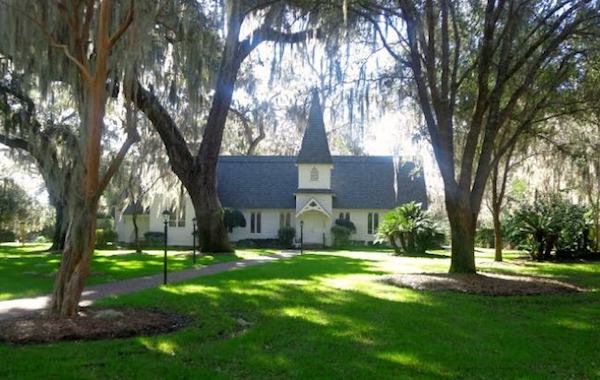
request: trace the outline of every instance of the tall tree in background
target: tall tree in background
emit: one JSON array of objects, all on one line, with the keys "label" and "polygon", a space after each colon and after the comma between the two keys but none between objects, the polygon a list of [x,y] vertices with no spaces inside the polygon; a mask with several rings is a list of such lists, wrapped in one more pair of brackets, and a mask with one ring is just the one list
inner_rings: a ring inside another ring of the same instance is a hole
[{"label": "tall tree in background", "polygon": [[[547,105],[544,96],[561,85],[569,72],[582,55],[581,38],[597,28],[600,17],[594,3],[588,1],[538,2],[515,0],[461,3],[445,0],[406,1],[398,0],[384,5],[365,5],[368,12],[379,12],[381,18],[371,18],[384,46],[401,67],[409,68],[415,88],[415,96],[423,113],[428,136],[443,179],[446,209],[451,227],[452,251],[450,272],[472,273],[476,271],[474,251],[475,230],[485,188],[492,169],[501,158],[529,127],[529,123],[521,123],[515,128],[510,118],[524,119],[537,117]],[[380,26],[384,21],[387,26],[386,31]]]},{"label": "tall tree in background", "polygon": [[[224,129],[232,103],[233,94],[242,63],[263,42],[270,41],[286,44],[298,43],[316,35],[316,31],[308,23],[305,30],[291,32],[289,6],[306,16],[311,12],[303,11],[302,6],[306,6],[305,2],[263,1],[227,1],[224,29],[226,33],[222,42],[220,61],[214,80],[214,90],[207,117],[202,129],[202,140],[196,153],[193,153],[181,129],[157,95],[134,80],[126,84],[126,96],[143,112],[153,124],[165,145],[172,169],[188,192],[192,201],[199,226],[199,235],[202,252],[227,252],[232,250],[223,221],[223,212],[217,193],[217,165],[223,137]],[[242,37],[241,31],[244,21],[251,18],[258,24],[247,37]]]},{"label": "tall tree in background", "polygon": [[[127,151],[137,138],[135,131],[129,128],[126,140],[105,171],[101,174],[102,140],[105,130],[104,120],[109,93],[108,89],[109,79],[123,68],[118,67],[120,55],[116,54],[115,46],[120,42],[134,21],[134,2],[116,5],[110,0],[72,0],[53,3],[31,1],[5,1],[0,4],[0,50],[11,58],[16,69],[39,80],[43,93],[53,81],[62,81],[67,84],[77,106],[80,124],[77,142],[70,153],[75,164],[70,180],[77,184],[80,191],[70,194],[70,220],[60,268],[57,274],[50,307],[52,312],[60,316],[71,317],[77,313],[80,297],[88,275],[95,242],[96,217],[99,198],[119,166]],[[143,31],[136,29],[137,35],[143,35]],[[129,40],[130,52],[133,46]]]},{"label": "tall tree in background", "polygon": [[52,244],[48,251],[63,251],[68,225],[70,218],[68,203],[75,184],[70,180],[74,166],[73,157],[69,152],[77,148],[77,138],[73,132],[75,128],[67,123],[70,116],[54,121],[46,111],[41,113],[46,120],[45,124],[40,123],[39,118],[40,111],[36,106],[35,101],[25,92],[21,82],[10,72],[0,84],[0,143],[18,151],[26,152],[26,155],[15,155],[19,161],[33,159],[37,168],[43,179],[47,189],[50,203],[55,209],[55,225]]}]

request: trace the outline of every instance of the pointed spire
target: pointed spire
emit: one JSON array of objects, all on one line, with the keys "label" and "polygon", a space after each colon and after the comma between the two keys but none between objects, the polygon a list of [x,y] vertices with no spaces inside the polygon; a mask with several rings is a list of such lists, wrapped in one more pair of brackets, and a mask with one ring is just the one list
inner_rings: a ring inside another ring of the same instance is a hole
[{"label": "pointed spire", "polygon": [[318,163],[331,164],[332,160],[329,148],[323,118],[323,116],[317,88],[311,91],[311,101],[309,113],[308,125],[304,134],[300,151],[297,157],[297,163]]}]

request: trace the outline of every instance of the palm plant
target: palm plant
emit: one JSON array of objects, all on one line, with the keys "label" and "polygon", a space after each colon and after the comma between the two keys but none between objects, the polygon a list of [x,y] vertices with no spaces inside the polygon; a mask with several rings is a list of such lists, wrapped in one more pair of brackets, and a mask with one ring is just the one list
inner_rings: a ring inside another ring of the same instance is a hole
[{"label": "palm plant", "polygon": [[382,242],[387,241],[394,249],[396,253],[404,252],[409,253],[423,253],[433,236],[437,234],[437,229],[434,222],[430,218],[423,210],[420,203],[412,202],[402,205],[387,213],[379,227],[377,241]]}]

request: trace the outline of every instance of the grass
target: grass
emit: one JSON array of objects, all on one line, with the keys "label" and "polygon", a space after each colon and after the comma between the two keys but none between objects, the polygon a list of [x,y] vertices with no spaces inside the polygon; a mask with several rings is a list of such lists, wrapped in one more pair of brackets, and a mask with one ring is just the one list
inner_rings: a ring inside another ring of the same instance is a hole
[{"label": "grass", "polygon": [[[50,246],[46,244],[29,244],[25,245],[5,243],[0,245],[0,301],[10,299],[34,296],[51,293],[55,274],[60,264],[60,256],[44,252]],[[163,250],[148,250],[141,254],[137,254],[131,250],[96,250],[94,255],[88,284],[92,285],[117,281],[130,278],[162,273],[163,267]],[[242,250],[232,254],[207,255],[197,256],[196,266],[200,266],[236,260],[258,254],[269,252],[268,250]],[[168,265],[169,271],[179,270],[192,267],[191,250],[178,249],[168,251]]]},{"label": "grass", "polygon": [[600,377],[600,326],[600,264],[539,264],[520,261],[511,253],[506,263],[495,264],[489,251],[478,252],[478,264],[482,271],[536,274],[563,279],[592,289],[584,294],[528,297],[486,297],[445,292],[437,293],[401,289],[372,281],[385,272],[446,271],[449,264],[445,251],[424,258],[391,256],[388,252],[325,251],[310,253],[287,260],[220,274],[101,301],[102,306],[157,307],[190,315],[193,321],[189,327],[168,335],[93,342],[68,342],[49,345],[20,346],[0,345],[0,379],[59,378],[95,379],[118,378],[214,378],[218,379],[319,378],[377,379],[420,378],[542,379],[555,378],[591,379]]}]

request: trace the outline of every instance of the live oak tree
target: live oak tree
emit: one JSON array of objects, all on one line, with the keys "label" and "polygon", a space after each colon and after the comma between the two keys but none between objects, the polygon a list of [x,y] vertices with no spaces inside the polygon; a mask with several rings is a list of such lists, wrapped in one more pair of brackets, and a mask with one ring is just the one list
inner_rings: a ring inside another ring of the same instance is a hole
[{"label": "live oak tree", "polygon": [[[199,236],[202,251],[225,252],[232,250],[223,221],[223,211],[218,198],[216,176],[218,158],[221,148],[226,121],[231,108],[234,89],[242,64],[252,51],[267,40],[283,44],[297,43],[314,37],[318,34],[309,19],[310,12],[304,8],[311,9],[315,2],[309,1],[263,1],[234,1],[226,2],[223,28],[225,32],[223,39],[212,46],[220,47],[220,57],[211,87],[213,91],[205,122],[201,129],[201,141],[196,150],[192,150],[192,143],[187,141],[181,128],[174,119],[167,106],[152,89],[144,87],[141,83],[142,78],[126,80],[125,87],[125,94],[151,121],[164,143],[173,171],[178,177],[190,196],[198,222]],[[306,18],[305,29],[293,32],[291,22],[293,14],[298,19]],[[247,36],[242,35],[242,26],[246,20],[251,20],[254,28]],[[177,35],[178,27],[169,27],[172,43],[185,38]],[[197,28],[206,27],[209,21],[203,21],[193,24]],[[209,30],[205,35],[213,36],[217,33]],[[206,20],[206,15],[201,15],[200,20]],[[159,24],[163,26],[167,23],[159,20]]]},{"label": "live oak tree", "polygon": [[416,98],[424,117],[428,136],[443,179],[446,209],[451,227],[452,250],[450,272],[471,273],[476,271],[474,252],[475,229],[486,185],[492,169],[529,127],[529,123],[521,123],[515,128],[511,120],[518,113],[535,119],[544,105],[544,100],[527,95],[533,95],[541,89],[548,93],[563,83],[548,78],[561,77],[583,56],[580,41],[597,28],[600,17],[595,3],[586,1],[550,1],[534,2],[523,0],[488,0],[483,2],[423,1],[399,0],[364,4],[357,10],[371,19],[384,47],[400,66],[409,68]]},{"label": "live oak tree", "polygon": [[70,194],[70,219],[60,269],[56,277],[50,308],[53,313],[65,317],[76,315],[81,294],[88,274],[95,241],[96,217],[99,198],[130,147],[137,138],[136,131],[129,127],[125,141],[102,174],[101,160],[105,128],[104,121],[110,86],[128,65],[137,49],[136,37],[145,36],[143,17],[135,17],[136,13],[153,8],[157,4],[142,4],[138,7],[134,1],[116,4],[109,0],[72,0],[49,3],[33,1],[4,1],[0,2],[0,52],[10,58],[16,70],[39,80],[39,90],[44,94],[52,82],[59,81],[68,86],[79,117],[77,141],[69,152],[73,159],[74,165],[70,180],[77,185],[78,191]]},{"label": "live oak tree", "polygon": [[34,101],[26,92],[18,79],[13,77],[12,73],[7,73],[4,80],[0,82],[0,143],[20,152],[11,156],[20,161],[33,159],[37,168],[43,179],[47,189],[50,203],[55,209],[55,225],[52,245],[48,251],[62,251],[65,242],[68,224],[70,218],[68,202],[70,198],[69,194],[77,190],[72,188],[75,184],[69,180],[73,170],[73,157],[70,153],[78,143],[72,126],[66,123],[68,116],[54,121],[47,112],[40,115],[47,117],[43,125],[39,120],[39,110]]}]

